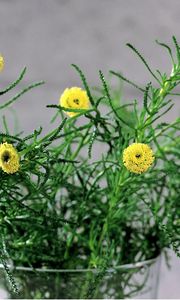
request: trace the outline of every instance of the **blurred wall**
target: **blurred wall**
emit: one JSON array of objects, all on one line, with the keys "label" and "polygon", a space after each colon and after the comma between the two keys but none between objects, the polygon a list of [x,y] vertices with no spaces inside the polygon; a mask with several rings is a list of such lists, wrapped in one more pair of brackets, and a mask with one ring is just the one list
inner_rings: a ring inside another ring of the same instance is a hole
[{"label": "blurred wall", "polygon": [[[80,79],[70,65],[72,63],[78,64],[84,70],[91,85],[99,85],[98,70],[101,69],[107,75],[110,69],[121,71],[128,77],[140,84],[144,84],[153,80],[142,64],[125,45],[128,41],[134,44],[144,55],[154,69],[159,68],[167,72],[171,71],[170,61],[166,52],[155,43],[155,39],[172,44],[171,38],[174,34],[180,41],[180,0],[154,0],[148,1],[140,0],[46,0],[0,0],[0,51],[5,56],[6,64],[4,72],[0,74],[0,89],[15,79],[24,65],[28,66],[28,71],[23,82],[16,91],[31,82],[42,79],[46,80],[46,85],[28,93],[13,106],[17,111],[17,115],[20,121],[19,127],[27,133],[43,124],[45,131],[49,126],[49,120],[53,113],[44,106],[48,104],[57,103],[60,94],[66,86],[81,85]],[[180,288],[179,284],[180,270],[180,263],[172,253],[172,269],[168,271],[163,262],[161,272],[159,298],[180,298]],[[136,90],[124,84],[124,101],[134,97],[141,99]],[[171,121],[177,116],[179,108],[176,102],[175,108],[166,118]],[[10,123],[14,118],[11,109],[9,115]]]}]

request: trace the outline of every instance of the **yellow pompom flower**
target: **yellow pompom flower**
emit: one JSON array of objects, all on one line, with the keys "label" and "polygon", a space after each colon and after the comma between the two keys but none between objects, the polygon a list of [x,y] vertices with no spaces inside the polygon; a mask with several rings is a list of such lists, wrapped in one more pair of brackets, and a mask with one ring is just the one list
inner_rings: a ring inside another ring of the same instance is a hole
[{"label": "yellow pompom flower", "polygon": [[2,55],[0,53],[0,72],[3,70],[4,66],[4,59]]},{"label": "yellow pompom flower", "polygon": [[0,166],[4,172],[9,173],[7,174],[12,174],[18,171],[20,166],[20,159],[18,153],[14,147],[12,146],[14,145],[9,144],[6,142],[1,144],[0,145]]},{"label": "yellow pompom flower", "polygon": [[[82,88],[77,87],[74,87],[70,88],[66,88],[61,96],[59,101],[61,106],[65,108],[76,109],[88,109],[89,107],[89,98],[85,90],[80,89]],[[78,112],[65,112],[71,117],[72,117],[78,114]]]},{"label": "yellow pompom flower", "polygon": [[123,151],[123,162],[126,168],[131,172],[139,174],[146,172],[147,170],[152,164],[154,160],[154,155],[152,150],[147,144],[139,143],[134,143],[129,146]]}]

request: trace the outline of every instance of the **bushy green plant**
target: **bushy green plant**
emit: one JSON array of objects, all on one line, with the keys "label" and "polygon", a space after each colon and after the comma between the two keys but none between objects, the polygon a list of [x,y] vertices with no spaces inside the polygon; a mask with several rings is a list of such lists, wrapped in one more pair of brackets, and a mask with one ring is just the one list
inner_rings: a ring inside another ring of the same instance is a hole
[{"label": "bushy green plant", "polygon": [[[157,42],[168,51],[172,62],[172,70],[170,76],[159,71],[154,72],[140,53],[132,45],[128,45],[144,64],[153,79],[154,83],[149,83],[144,87],[140,87],[118,72],[110,71],[111,75],[130,84],[141,92],[143,101],[137,99],[129,103],[123,103],[119,96],[106,80],[102,72],[99,72],[100,86],[94,90],[90,88],[82,71],[76,65],[72,65],[79,74],[91,104],[88,110],[68,108],[53,104],[47,106],[58,111],[52,121],[60,124],[52,131],[43,137],[42,128],[35,130],[32,134],[25,136],[19,134],[11,135],[11,131],[8,127],[6,117],[2,118],[4,128],[0,134],[0,142],[12,144],[20,156],[20,169],[12,175],[0,170],[1,185],[0,190],[1,260],[15,289],[16,287],[7,265],[10,258],[15,266],[24,266],[36,268],[57,268],[62,269],[95,268],[102,270],[102,276],[108,267],[145,260],[157,257],[163,251],[171,246],[179,257],[180,212],[179,191],[179,137],[177,133],[179,129],[179,118],[169,123],[162,122],[160,118],[170,110],[179,94],[175,91],[180,82],[180,48],[175,38],[173,38],[176,53],[173,55],[171,48],[165,44]],[[141,174],[135,174],[126,169],[123,162],[123,150],[133,143],[141,143],[149,145],[153,149],[155,160],[151,167],[145,172]],[[0,109],[5,109],[30,89],[44,83],[40,82],[31,85],[11,99],[0,105]],[[24,78],[25,68],[18,79],[5,89],[0,91],[0,95],[6,94],[12,89]],[[72,111],[75,115],[67,119],[64,115]],[[89,296],[93,296],[93,289],[89,289]]]}]

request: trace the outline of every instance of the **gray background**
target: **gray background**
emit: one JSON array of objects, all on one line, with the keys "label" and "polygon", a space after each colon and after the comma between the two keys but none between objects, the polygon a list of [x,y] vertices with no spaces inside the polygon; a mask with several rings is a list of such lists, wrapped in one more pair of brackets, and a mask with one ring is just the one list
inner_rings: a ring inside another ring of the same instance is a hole
[{"label": "gray background", "polygon": [[[33,81],[44,79],[47,84],[25,95],[15,106],[19,120],[19,127],[27,133],[43,124],[45,132],[49,127],[49,121],[54,112],[45,108],[46,104],[56,104],[64,87],[81,85],[79,78],[69,64],[73,63],[77,64],[86,72],[90,85],[99,85],[98,72],[100,68],[107,75],[109,69],[121,71],[128,77],[140,84],[153,81],[149,74],[142,65],[125,45],[129,41],[141,50],[154,69],[159,68],[168,72],[172,71],[167,53],[155,44],[154,39],[170,43],[173,34],[180,40],[179,30],[180,26],[180,0],[87,0],[0,0],[0,51],[5,56],[6,64],[4,72],[0,74],[0,89],[15,79],[24,65],[28,66],[28,71],[23,82],[16,91]],[[159,298],[180,298],[180,287],[179,283],[180,273],[180,265],[178,259],[170,252],[172,263],[172,269],[168,271],[163,261],[161,268]],[[135,98],[141,99],[142,95],[138,95],[137,91],[125,85],[124,90],[124,101]],[[179,108],[177,102],[165,120],[173,120],[178,114]],[[8,112],[8,120],[11,124],[14,119],[14,115],[11,108]],[[7,100],[6,96],[0,101]]]}]

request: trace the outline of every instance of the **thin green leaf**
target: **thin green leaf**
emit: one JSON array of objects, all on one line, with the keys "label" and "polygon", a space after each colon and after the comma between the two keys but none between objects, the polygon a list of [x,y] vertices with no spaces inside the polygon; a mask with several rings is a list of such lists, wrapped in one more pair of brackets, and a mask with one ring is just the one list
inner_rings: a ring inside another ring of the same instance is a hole
[{"label": "thin green leaf", "polygon": [[136,52],[134,53],[139,57],[146,67],[153,77],[157,80],[159,84],[161,84],[158,78],[153,72],[144,58],[134,46],[129,43],[125,44],[134,51],[132,52]]},{"label": "thin green leaf", "polygon": [[73,64],[72,65],[76,70],[79,74],[84,86],[84,88],[85,88],[91,104],[93,107],[95,104],[93,98],[91,94],[90,89],[87,83],[87,81],[85,77],[85,76],[82,71],[77,65]]},{"label": "thin green leaf", "polygon": [[172,60],[173,66],[175,63],[174,58],[173,57],[171,48],[166,44],[158,41],[157,39],[156,42],[156,43],[161,46],[165,48],[168,52]]},{"label": "thin green leaf", "polygon": [[137,85],[137,84],[131,81],[125,77],[121,74],[113,71],[111,70],[110,69],[110,73],[116,76],[126,82],[142,92],[146,91],[145,90]]},{"label": "thin green leaf", "polygon": [[23,90],[7,102],[4,104],[0,106],[0,109],[3,109],[7,107],[17,100],[18,99],[24,94],[30,90],[34,88],[43,84],[44,84],[44,81],[41,81],[30,85]]},{"label": "thin green leaf", "polygon": [[25,66],[24,68],[20,74],[19,78],[8,86],[7,88],[1,91],[0,90],[0,95],[2,95],[6,93],[15,87],[23,78],[26,72],[26,68],[27,69]]},{"label": "thin green leaf", "polygon": [[180,47],[175,36],[171,37],[173,38],[174,46],[175,44],[176,51],[178,62],[180,61]]},{"label": "thin green leaf", "polygon": [[104,89],[106,96],[109,101],[111,107],[114,113],[118,120],[119,120],[129,127],[134,129],[133,127],[118,115],[116,110],[113,105],[111,97],[109,92],[108,87],[103,74],[101,70],[99,72],[101,81],[102,81]]},{"label": "thin green leaf", "polygon": [[148,114],[151,115],[151,112],[149,111],[147,102],[148,100],[148,94],[151,84],[152,83],[148,83],[146,87],[145,94],[144,92],[144,97],[143,101],[144,107]]}]

